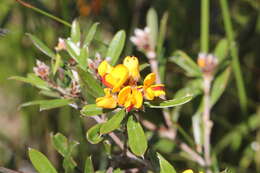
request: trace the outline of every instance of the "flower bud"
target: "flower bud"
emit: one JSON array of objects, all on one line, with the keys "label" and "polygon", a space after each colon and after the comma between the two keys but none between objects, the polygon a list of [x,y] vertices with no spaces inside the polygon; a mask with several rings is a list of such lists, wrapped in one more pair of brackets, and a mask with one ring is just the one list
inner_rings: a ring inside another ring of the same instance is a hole
[{"label": "flower bud", "polygon": [[37,66],[33,68],[34,73],[41,78],[45,80],[47,79],[50,72],[50,69],[49,68],[45,63],[38,60],[37,60],[36,64]]},{"label": "flower bud", "polygon": [[214,55],[210,54],[200,53],[198,57],[197,62],[198,66],[201,68],[202,72],[206,75],[212,75],[212,72],[213,74],[216,68],[218,63],[217,60],[217,59]]}]

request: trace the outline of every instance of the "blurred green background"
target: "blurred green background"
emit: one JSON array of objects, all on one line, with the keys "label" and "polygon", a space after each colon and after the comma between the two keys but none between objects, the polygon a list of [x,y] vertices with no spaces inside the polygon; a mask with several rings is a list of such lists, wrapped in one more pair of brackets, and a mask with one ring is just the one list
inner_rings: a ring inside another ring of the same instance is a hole
[{"label": "blurred green background", "polygon": [[[24,76],[32,70],[37,58],[44,61],[48,59],[34,47],[25,33],[32,33],[41,39],[50,47],[54,47],[59,37],[65,38],[69,36],[70,28],[63,25],[32,10],[21,5],[14,0],[0,0],[0,28],[3,33],[0,37],[0,151],[0,165],[16,170],[24,170],[28,171],[32,169],[28,160],[27,151],[28,147],[34,147],[47,154],[57,167],[61,167],[60,158],[51,146],[49,136],[51,132],[61,132],[68,136],[81,142],[79,151],[80,155],[77,159],[79,163],[83,162],[87,154],[98,152],[94,158],[97,168],[104,168],[107,164],[103,156],[104,152],[98,149],[100,146],[89,145],[85,139],[86,121],[79,118],[79,113],[67,107],[50,111],[39,112],[37,107],[28,107],[18,111],[18,105],[24,102],[41,98],[36,89],[26,84],[18,83],[7,78],[15,75]],[[237,172],[260,172],[260,108],[259,104],[260,84],[260,2],[256,0],[238,0],[229,2],[232,21],[234,26],[236,39],[239,47],[239,56],[249,102],[247,114],[241,114],[235,82],[233,75],[229,80],[228,86],[224,94],[213,109],[212,118],[215,122],[212,137],[213,151],[216,152],[220,168],[228,168],[233,169]],[[169,16],[166,40],[164,45],[166,58],[170,56],[177,49],[183,50],[195,60],[199,50],[200,26],[200,2],[191,0],[77,0],[27,0],[27,2],[43,10],[70,22],[75,18],[79,19],[83,32],[94,22],[100,22],[99,35],[106,43],[110,40],[115,32],[121,29],[125,30],[128,38],[132,35],[135,28],[145,28],[145,18],[148,8],[155,7],[160,19],[165,11],[169,11]],[[212,0],[210,6],[210,50],[214,49],[216,42],[225,37],[224,27],[218,0]],[[179,149],[175,146],[175,142],[162,139],[154,144],[156,149],[165,155],[168,160],[172,162],[177,169],[181,170],[186,167],[196,167],[193,163],[186,160],[179,154]],[[172,63],[167,63],[166,72],[166,84],[169,97],[172,97],[173,93],[186,84],[189,80],[178,66]],[[192,137],[191,122],[191,117],[196,111],[199,101],[194,100],[182,109],[179,123]],[[135,49],[128,39],[123,55],[138,55],[142,61],[146,61],[143,55]]]}]

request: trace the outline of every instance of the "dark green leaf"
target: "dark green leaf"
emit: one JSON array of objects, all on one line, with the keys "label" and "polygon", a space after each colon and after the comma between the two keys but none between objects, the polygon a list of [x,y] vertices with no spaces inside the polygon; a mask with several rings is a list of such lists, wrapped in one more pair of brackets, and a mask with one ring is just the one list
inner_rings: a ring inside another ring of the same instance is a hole
[{"label": "dark green leaf", "polygon": [[55,59],[55,53],[44,44],[40,39],[35,36],[31,34],[27,33],[27,34],[32,41],[35,46],[41,51],[48,56],[54,59]]},{"label": "dark green leaf", "polygon": [[94,173],[94,169],[91,156],[90,156],[86,159],[85,164],[84,173]]},{"label": "dark green leaf", "polygon": [[55,169],[51,163],[47,158],[46,156],[45,156],[40,152],[34,149],[29,149],[29,157],[32,163],[36,170],[40,173],[57,173],[56,169]]},{"label": "dark green leaf", "polygon": [[68,141],[66,137],[60,133],[58,133],[53,136],[51,136],[52,142],[55,149],[64,157],[67,155],[68,155]]},{"label": "dark green leaf", "polygon": [[54,75],[55,75],[58,69],[61,65],[61,57],[58,53],[55,58],[55,63],[53,67],[53,71],[52,69]]},{"label": "dark green leaf", "polygon": [[80,41],[80,34],[81,36],[80,31],[80,26],[77,20],[74,20],[72,24],[71,33],[71,40],[75,43],[79,43]]},{"label": "dark green leaf", "polygon": [[104,96],[104,92],[102,87],[100,85],[95,78],[92,77],[94,76],[87,71],[84,71],[80,69],[78,69],[78,71],[81,81],[86,88],[88,93],[92,95],[92,96],[96,98],[99,97]]},{"label": "dark green leaf", "polygon": [[89,53],[88,46],[84,46],[81,50],[80,52],[80,56],[78,58],[78,62],[80,67],[84,70],[88,69],[87,68],[87,60],[89,56]]},{"label": "dark green leaf", "polygon": [[147,14],[146,18],[146,22],[149,29],[150,30],[150,34],[152,42],[152,47],[153,45],[154,49],[157,42],[158,28],[158,17],[156,12],[155,9],[151,8],[150,8]]},{"label": "dark green leaf", "polygon": [[227,39],[223,39],[218,42],[216,47],[214,51],[214,55],[218,58],[218,62],[220,63],[226,58],[228,54],[229,46]]},{"label": "dark green leaf", "polygon": [[160,173],[176,173],[176,172],[173,166],[166,160],[158,153],[157,154],[159,160],[160,168]]},{"label": "dark green leaf", "polygon": [[157,52],[156,54],[160,56],[158,57],[162,57],[161,55],[162,53],[163,43],[165,39],[166,32],[167,26],[168,17],[169,15],[167,11],[166,14],[165,12],[160,22],[160,26],[158,39],[156,52]]},{"label": "dark green leaf", "polygon": [[147,148],[147,140],[144,132],[142,127],[139,122],[135,121],[132,115],[128,118],[127,124],[127,128],[128,140],[129,146],[132,152],[137,155],[139,156],[143,156]]},{"label": "dark green leaf", "polygon": [[187,97],[178,98],[170,100],[162,101],[157,101],[145,102],[145,103],[148,107],[155,108],[164,108],[178,106],[182,105],[190,101],[193,97],[194,96],[185,96]]},{"label": "dark green leaf", "polygon": [[110,132],[120,127],[120,125],[125,116],[125,110],[123,109],[121,110],[114,115],[113,116],[113,117],[103,124],[102,125],[100,129],[100,133],[103,134],[109,133]]},{"label": "dark green leaf", "polygon": [[143,63],[145,64],[141,64],[139,67],[139,71],[141,71],[148,67],[150,67],[150,64],[148,63]]},{"label": "dark green leaf", "polygon": [[117,62],[122,51],[124,47],[126,36],[125,31],[121,30],[117,32],[113,38],[110,44],[109,43],[109,47],[107,51],[106,57],[112,58],[111,59],[111,65],[115,65]]},{"label": "dark green leaf", "polygon": [[103,143],[104,148],[107,155],[110,156],[111,156],[111,153],[112,149],[111,144],[109,140],[104,140]]},{"label": "dark green leaf", "polygon": [[188,76],[195,77],[200,77],[202,74],[200,69],[194,61],[185,53],[181,51],[177,51],[172,54],[174,55],[170,58],[170,62],[171,61],[175,63],[185,70]]},{"label": "dark green leaf", "polygon": [[93,144],[96,144],[102,141],[103,139],[101,136],[100,131],[100,127],[103,125],[101,124],[97,124],[95,125],[88,130],[86,135],[89,142]]},{"label": "dark green leaf", "polygon": [[48,91],[50,90],[48,86],[48,83],[43,80],[34,74],[32,73],[31,73],[27,75],[27,78],[23,77],[15,76],[8,78],[10,79],[19,81],[23,82],[28,83],[40,89],[44,90],[48,90]]},{"label": "dark green leaf", "polygon": [[87,34],[84,42],[84,46],[89,45],[93,39],[95,35],[97,28],[97,26],[100,24],[98,23],[94,23],[91,27],[89,31],[88,30],[88,34]]}]

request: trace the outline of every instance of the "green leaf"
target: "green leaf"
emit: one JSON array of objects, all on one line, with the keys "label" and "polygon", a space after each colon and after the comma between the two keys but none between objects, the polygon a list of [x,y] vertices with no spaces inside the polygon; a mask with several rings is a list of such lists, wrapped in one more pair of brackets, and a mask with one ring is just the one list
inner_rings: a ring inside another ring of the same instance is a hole
[{"label": "green leaf", "polygon": [[83,46],[83,47],[80,52],[80,54],[78,58],[78,62],[80,67],[84,70],[88,69],[87,68],[87,60],[89,56],[89,51],[88,46]]},{"label": "green leaf", "polygon": [[71,40],[75,43],[79,43],[80,41],[80,34],[81,36],[80,31],[80,26],[77,20],[74,20],[72,24],[71,31]]},{"label": "green leaf", "polygon": [[94,173],[94,169],[91,156],[87,157],[87,158],[85,162],[85,164],[84,173]]},{"label": "green leaf", "polygon": [[228,40],[227,39],[223,39],[218,42],[216,47],[214,51],[214,54],[218,59],[220,65],[222,61],[227,57],[229,48]]},{"label": "green leaf", "polygon": [[150,67],[150,64],[148,63],[144,63],[139,66],[139,71],[141,71],[148,67]]},{"label": "green leaf", "polygon": [[111,156],[112,147],[110,141],[108,140],[104,140],[103,143],[104,148],[107,155],[110,156]]},{"label": "green leaf", "polygon": [[132,115],[128,118],[127,124],[127,128],[128,140],[129,146],[132,152],[138,156],[143,156],[147,148],[147,140],[144,132],[142,127],[139,122],[135,121]]},{"label": "green leaf", "polygon": [[172,165],[158,153],[157,154],[159,160],[160,168],[160,173],[176,173],[176,171]]},{"label": "green leaf", "polygon": [[94,23],[91,27],[89,31],[88,30],[88,34],[87,34],[84,42],[84,46],[87,45],[89,45],[93,39],[95,35],[97,29],[97,25],[98,27],[99,23]]},{"label": "green leaf", "polygon": [[54,67],[53,68],[53,74],[55,75],[57,71],[61,64],[61,56],[58,54],[56,54]]},{"label": "green leaf", "polygon": [[113,117],[106,122],[102,124],[101,129],[100,127],[100,132],[101,134],[105,134],[110,132],[120,127],[120,125],[125,116],[125,110],[123,109],[121,110],[114,115],[113,116]]},{"label": "green leaf", "polygon": [[94,98],[95,96],[95,98],[104,96],[104,92],[102,87],[101,86],[97,81],[97,80],[92,77],[94,76],[87,71],[84,71],[80,69],[78,69],[78,73],[80,77],[81,81],[86,88],[88,93],[92,95]]},{"label": "green leaf", "polygon": [[197,65],[187,54],[182,51],[176,51],[175,53],[174,51],[172,58],[171,56],[170,61],[174,62],[175,63],[186,71],[187,75],[193,77],[200,77],[202,74],[200,69]]},{"label": "green leaf", "polygon": [[19,81],[23,82],[28,83],[38,88],[43,90],[47,90],[50,91],[49,86],[48,88],[48,84],[47,82],[43,80],[39,77],[32,73],[29,73],[27,76],[27,78],[23,77],[15,76],[8,78],[10,79]]},{"label": "green leaf", "polygon": [[81,110],[81,114],[85,116],[92,116],[99,115],[105,113],[109,111],[113,111],[111,110],[104,109],[100,107],[95,106],[97,105],[95,104],[88,104],[90,105],[85,105]]},{"label": "green leaf", "polygon": [[144,102],[148,107],[153,108],[164,108],[178,106],[182,105],[190,101],[193,97],[194,96],[187,96],[183,97],[170,100],[162,101],[158,101]]},{"label": "green leaf", "polygon": [[86,136],[89,142],[93,144],[96,144],[102,141],[103,139],[100,134],[100,127],[102,126],[101,122],[100,124],[97,124],[90,128],[87,132]]},{"label": "green leaf", "polygon": [[73,102],[72,100],[68,99],[55,99],[51,100],[40,100],[28,102],[24,103],[19,106],[19,108],[30,106],[36,105],[40,105],[40,111],[47,110],[51,109],[65,106]]},{"label": "green leaf", "polygon": [[150,8],[148,12],[146,17],[146,21],[147,25],[150,30],[151,42],[152,40],[152,45],[154,48],[157,42],[158,28],[158,17],[156,12],[155,9],[151,8]]},{"label": "green leaf", "polygon": [[58,133],[53,136],[51,136],[52,142],[55,149],[64,157],[67,155],[68,155],[68,141],[66,137],[60,133]]},{"label": "green leaf", "polygon": [[44,44],[40,39],[35,36],[31,34],[27,33],[26,35],[28,35],[30,39],[31,39],[33,43],[38,49],[51,58],[55,59],[55,53]]},{"label": "green leaf", "polygon": [[160,22],[160,26],[158,39],[156,52],[158,52],[155,54],[160,55],[158,56],[162,58],[164,56],[161,56],[162,53],[163,43],[165,39],[166,32],[167,26],[168,17],[169,15],[167,11],[166,14],[165,12]]},{"label": "green leaf", "polygon": [[32,163],[36,170],[40,173],[57,173],[56,169],[55,169],[51,163],[47,158],[47,157],[40,152],[34,149],[31,149],[30,147],[29,152],[29,157]]},{"label": "green leaf", "polygon": [[220,74],[216,77],[213,83],[211,91],[211,102],[212,106],[218,101],[220,97],[223,93],[227,86],[229,79],[231,71],[231,70],[229,67],[227,68]]},{"label": "green leaf", "polygon": [[120,55],[122,52],[125,42],[126,36],[125,31],[121,30],[117,32],[113,38],[110,44],[109,43],[109,47],[107,51],[106,56],[107,57],[111,58],[111,65],[115,65],[116,64],[118,60]]},{"label": "green leaf", "polygon": [[68,39],[64,42],[66,42],[66,48],[68,49],[66,49],[71,57],[77,62],[79,61],[80,51],[79,45],[78,47],[77,44],[72,41],[73,40]]},{"label": "green leaf", "polygon": [[113,170],[113,173],[123,173],[123,171],[119,168],[115,169],[117,170]]}]

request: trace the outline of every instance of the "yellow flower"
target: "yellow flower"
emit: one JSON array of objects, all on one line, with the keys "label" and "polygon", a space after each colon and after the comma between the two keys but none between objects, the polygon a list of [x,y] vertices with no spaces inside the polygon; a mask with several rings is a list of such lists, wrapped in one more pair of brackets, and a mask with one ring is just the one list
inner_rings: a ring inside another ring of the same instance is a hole
[{"label": "yellow flower", "polygon": [[[190,169],[188,169],[182,172],[183,173],[192,173],[194,172]],[[199,173],[204,173],[200,171]]]},{"label": "yellow flower", "polygon": [[143,101],[143,97],[141,91],[140,91],[136,88],[131,88],[131,86],[126,86],[119,92],[118,97],[118,103],[120,106],[124,106],[128,112],[133,108],[133,107],[138,109],[139,108],[142,106]]},{"label": "yellow flower", "polygon": [[115,108],[117,105],[117,101],[115,97],[111,94],[111,89],[107,88],[105,88],[104,91],[105,92],[105,96],[104,97],[100,97],[96,99],[96,105],[99,107],[111,109]]},{"label": "yellow flower", "polygon": [[123,66],[124,64],[128,69],[129,71],[130,83],[132,82],[136,83],[140,78],[139,67],[139,62],[137,58],[133,56],[129,56],[125,57],[125,58],[123,62]]},{"label": "yellow flower", "polygon": [[147,75],[144,80],[143,91],[144,89],[144,95],[147,100],[153,100],[155,96],[156,97],[161,96],[161,95],[165,95],[164,86],[163,84],[158,84],[152,85],[155,83],[156,77],[155,73],[151,73]]},{"label": "yellow flower", "polygon": [[104,85],[109,88],[112,88],[112,92],[118,92],[126,81],[128,80],[129,76],[129,71],[127,67],[121,64],[117,65],[118,66],[113,67],[105,61],[104,61],[99,65],[98,69],[98,73],[101,77],[101,80]]}]

